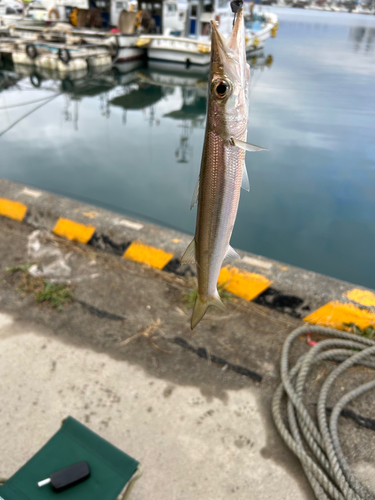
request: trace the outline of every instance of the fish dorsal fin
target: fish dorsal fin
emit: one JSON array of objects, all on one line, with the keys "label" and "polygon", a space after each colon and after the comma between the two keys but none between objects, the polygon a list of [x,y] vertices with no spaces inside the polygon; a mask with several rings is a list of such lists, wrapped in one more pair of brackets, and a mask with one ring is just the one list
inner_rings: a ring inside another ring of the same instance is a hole
[{"label": "fish dorsal fin", "polygon": [[194,191],[191,203],[190,210],[192,210],[196,203],[197,203],[199,191],[199,176],[194,190]]},{"label": "fish dorsal fin", "polygon": [[196,260],[195,255],[195,238],[193,238],[193,239],[187,248],[181,259],[181,264],[195,264]]},{"label": "fish dorsal fin", "polygon": [[240,258],[239,254],[230,246],[229,246],[226,254],[224,258],[223,263],[230,260],[239,260]]},{"label": "fish dorsal fin", "polygon": [[265,151],[268,149],[261,147],[242,141],[237,139],[231,138],[232,145],[237,146],[237,147],[250,152]]},{"label": "fish dorsal fin", "polygon": [[246,163],[244,162],[243,166],[242,175],[242,179],[241,188],[249,192],[250,190],[250,184],[246,167]]}]

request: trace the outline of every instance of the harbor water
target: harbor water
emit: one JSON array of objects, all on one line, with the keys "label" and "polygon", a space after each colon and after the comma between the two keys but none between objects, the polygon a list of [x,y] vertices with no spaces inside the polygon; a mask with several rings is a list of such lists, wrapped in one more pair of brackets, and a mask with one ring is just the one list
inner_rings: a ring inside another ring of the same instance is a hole
[{"label": "harbor water", "polygon": [[[249,58],[252,68],[248,141],[264,147],[269,151],[247,155],[247,165],[251,187],[250,193],[243,191],[231,246],[375,289],[375,267],[373,263],[375,244],[375,91],[375,16],[371,16],[271,7],[279,16],[280,26],[277,38],[267,40],[265,47]],[[191,233],[195,226],[195,211],[188,211],[199,171],[204,135],[207,86],[207,72],[191,67],[187,69],[159,63],[147,66],[141,61],[132,61],[96,75],[59,76],[10,66],[0,67],[0,177],[6,178],[104,207],[125,214]]]}]

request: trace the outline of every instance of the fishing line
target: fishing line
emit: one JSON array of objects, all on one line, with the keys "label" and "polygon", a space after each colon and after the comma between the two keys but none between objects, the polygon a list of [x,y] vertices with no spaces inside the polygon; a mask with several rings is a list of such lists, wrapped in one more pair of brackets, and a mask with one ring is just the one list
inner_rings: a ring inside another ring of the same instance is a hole
[{"label": "fishing line", "polygon": [[15,104],[6,106],[0,107],[0,111],[3,110],[10,109],[18,107],[24,106],[41,102],[51,99],[51,98],[61,94],[61,92],[59,92],[52,96],[45,97],[40,99],[29,101],[22,103]]},{"label": "fishing line", "polygon": [[59,94],[57,94],[48,100],[44,102],[24,115],[18,119],[6,128],[1,132],[0,133],[0,138],[7,132],[10,130],[23,120],[39,109],[41,108],[53,100],[60,95],[61,95],[61,91]]},{"label": "fishing line", "polygon": [[[1,132],[0,133],[0,138],[7,132],[10,130],[24,119],[31,115],[31,114],[50,102],[57,97],[64,93],[62,89],[61,91],[55,94],[54,96],[37,100],[33,102],[29,102],[16,105],[5,106],[0,108],[0,110],[11,109],[9,108],[17,107],[38,102],[42,102],[43,103],[21,117]],[[86,85],[80,88],[83,89],[91,84],[93,79],[97,78],[99,76],[108,71],[108,67],[106,69],[96,74],[92,80],[87,79]],[[112,69],[119,56],[118,56],[112,61],[111,65]]]}]

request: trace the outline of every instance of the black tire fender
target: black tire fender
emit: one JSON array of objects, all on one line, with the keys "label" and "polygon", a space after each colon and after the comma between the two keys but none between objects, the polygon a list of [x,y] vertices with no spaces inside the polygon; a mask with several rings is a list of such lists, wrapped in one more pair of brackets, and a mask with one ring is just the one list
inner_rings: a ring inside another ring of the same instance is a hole
[{"label": "black tire fender", "polygon": [[26,45],[26,50],[25,48],[26,54],[30,59],[34,59],[38,56],[38,52],[37,49],[34,44],[30,43]]},{"label": "black tire fender", "polygon": [[60,61],[67,65],[70,61],[71,60],[71,56],[69,50],[65,48],[59,48],[58,53],[58,57]]},{"label": "black tire fender", "polygon": [[30,81],[33,86],[33,87],[38,88],[42,87],[41,86],[42,81],[42,77],[36,72],[33,72],[30,76]]}]

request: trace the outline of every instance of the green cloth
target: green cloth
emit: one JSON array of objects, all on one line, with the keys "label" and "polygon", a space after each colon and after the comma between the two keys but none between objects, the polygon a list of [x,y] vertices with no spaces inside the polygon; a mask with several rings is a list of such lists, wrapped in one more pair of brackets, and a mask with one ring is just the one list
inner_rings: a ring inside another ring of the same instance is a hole
[{"label": "green cloth", "polygon": [[[7,481],[0,488],[0,500],[115,500],[136,471],[139,463],[71,417],[67,417],[60,430],[48,441],[44,447]],[[87,461],[90,467],[91,475],[87,480],[62,492],[55,493],[49,484],[39,489],[37,482],[47,478],[54,472],[81,461]]]}]

